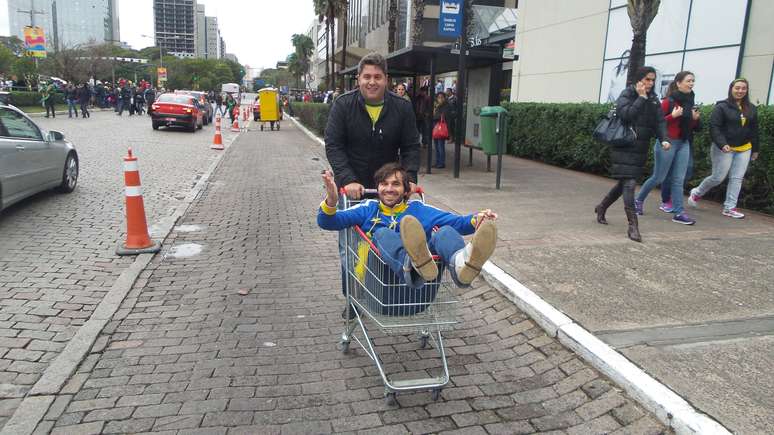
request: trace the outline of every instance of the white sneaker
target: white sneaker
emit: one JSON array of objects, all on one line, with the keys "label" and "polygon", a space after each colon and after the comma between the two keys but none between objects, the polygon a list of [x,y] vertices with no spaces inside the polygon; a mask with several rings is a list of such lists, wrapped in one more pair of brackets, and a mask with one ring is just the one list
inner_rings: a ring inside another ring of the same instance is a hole
[{"label": "white sneaker", "polygon": [[722,215],[736,219],[742,219],[746,216],[744,214],[740,212],[735,208],[731,209],[725,209],[722,211]]},{"label": "white sneaker", "polygon": [[690,206],[694,208],[698,208],[698,201],[702,198],[695,192],[697,192],[697,188],[695,188],[690,191],[687,201],[687,202]]}]

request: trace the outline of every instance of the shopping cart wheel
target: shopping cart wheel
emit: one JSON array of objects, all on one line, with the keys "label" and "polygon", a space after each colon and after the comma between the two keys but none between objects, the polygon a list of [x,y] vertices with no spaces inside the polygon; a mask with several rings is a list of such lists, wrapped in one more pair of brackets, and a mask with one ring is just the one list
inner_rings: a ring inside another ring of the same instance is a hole
[{"label": "shopping cart wheel", "polygon": [[386,390],[385,393],[385,404],[388,406],[395,406],[397,405],[396,394],[395,392],[390,391]]},{"label": "shopping cart wheel", "polygon": [[348,354],[350,350],[350,342],[346,341],[341,341],[338,346],[342,353],[344,354]]},{"label": "shopping cart wheel", "polygon": [[440,397],[442,389],[440,388],[436,388],[431,390],[431,397],[433,401],[438,401]]}]

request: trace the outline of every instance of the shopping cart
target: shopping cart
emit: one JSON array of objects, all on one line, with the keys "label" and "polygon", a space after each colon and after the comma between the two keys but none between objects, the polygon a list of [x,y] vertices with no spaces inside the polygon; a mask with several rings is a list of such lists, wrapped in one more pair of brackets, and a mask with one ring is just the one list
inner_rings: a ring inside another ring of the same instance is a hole
[{"label": "shopping cart", "polygon": [[[455,310],[457,288],[452,282],[448,271],[437,256],[432,257],[439,269],[438,277],[421,288],[413,290],[402,283],[380,256],[378,250],[367,235],[358,225],[341,232],[341,242],[345,250],[344,283],[348,303],[344,330],[339,345],[343,353],[348,353],[351,341],[355,340],[375,364],[385,385],[385,402],[391,406],[396,404],[396,393],[421,390],[430,390],[433,400],[438,400],[442,389],[449,381],[449,372],[441,332],[450,329],[456,323]],[[417,334],[420,348],[426,348],[430,341],[437,352],[442,364],[442,373],[434,377],[407,379],[398,379],[387,374],[369,332],[367,325],[377,328],[385,334]],[[345,209],[362,202],[348,199],[342,189],[340,207]],[[366,190],[366,195],[374,195],[376,190]],[[354,334],[357,328],[362,334],[362,339]],[[424,193],[419,189],[420,198],[424,203]]]}]

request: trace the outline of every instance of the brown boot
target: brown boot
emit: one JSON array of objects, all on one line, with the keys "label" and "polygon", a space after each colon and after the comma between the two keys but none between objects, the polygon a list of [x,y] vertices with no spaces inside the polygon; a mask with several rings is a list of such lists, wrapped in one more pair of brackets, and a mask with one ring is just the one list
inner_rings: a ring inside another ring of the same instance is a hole
[{"label": "brown boot", "polygon": [[642,242],[641,236],[638,227],[638,221],[636,211],[634,208],[625,208],[625,212],[628,220],[628,228],[627,233],[629,238],[634,241],[638,242]]},{"label": "brown boot", "polygon": [[607,225],[608,223],[605,216],[606,211],[609,207],[615,200],[611,198],[608,193],[602,200],[594,209],[596,216],[597,222],[601,224]]}]

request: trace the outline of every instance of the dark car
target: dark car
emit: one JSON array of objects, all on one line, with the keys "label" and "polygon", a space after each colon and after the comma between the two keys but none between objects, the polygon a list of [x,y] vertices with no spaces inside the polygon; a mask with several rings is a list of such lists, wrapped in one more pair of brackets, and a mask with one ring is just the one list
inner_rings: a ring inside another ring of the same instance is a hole
[{"label": "dark car", "polygon": [[185,90],[178,90],[174,92],[177,94],[184,94],[191,95],[197,98],[203,112],[203,124],[208,125],[213,119],[214,111],[212,106],[208,100],[206,92]]},{"label": "dark car", "polygon": [[185,94],[179,94],[165,93],[158,97],[152,106],[152,112],[151,116],[153,129],[156,130],[161,126],[181,126],[186,127],[188,131],[193,132],[203,127],[203,111],[196,97]]}]

